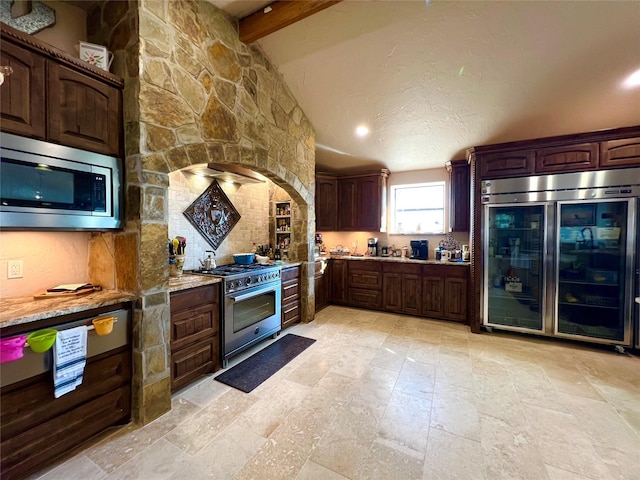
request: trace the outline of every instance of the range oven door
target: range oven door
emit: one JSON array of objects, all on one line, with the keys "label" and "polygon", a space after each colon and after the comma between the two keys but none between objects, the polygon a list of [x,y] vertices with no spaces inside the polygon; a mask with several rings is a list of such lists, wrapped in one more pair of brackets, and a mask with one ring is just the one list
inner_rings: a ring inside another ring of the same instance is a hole
[{"label": "range oven door", "polygon": [[239,292],[225,295],[224,323],[224,360],[225,360],[270,335],[277,333],[281,328],[281,283],[277,282],[266,285],[262,285]]}]

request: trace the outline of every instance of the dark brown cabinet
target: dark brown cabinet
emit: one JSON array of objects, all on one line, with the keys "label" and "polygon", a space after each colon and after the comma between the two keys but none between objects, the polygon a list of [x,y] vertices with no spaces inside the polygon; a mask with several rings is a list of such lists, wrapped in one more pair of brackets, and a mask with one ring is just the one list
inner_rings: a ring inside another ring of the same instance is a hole
[{"label": "dark brown cabinet", "polygon": [[348,301],[348,289],[347,285],[348,277],[347,260],[339,259],[331,259],[330,274],[331,283],[330,284],[330,302],[337,305],[347,305]]},{"label": "dark brown cabinet", "polygon": [[10,65],[14,71],[0,88],[2,102],[0,107],[2,131],[108,155],[121,156],[122,118],[122,95],[123,81],[118,77],[90,66],[81,61],[6,25],[2,24],[2,65]]},{"label": "dark brown cabinet", "polygon": [[449,210],[450,228],[452,232],[468,232],[470,227],[470,170],[467,160],[457,160],[447,163],[447,169],[449,173],[450,201]]},{"label": "dark brown cabinet", "polygon": [[536,165],[535,169],[536,173],[560,173],[574,171],[592,170],[598,168],[598,163],[599,151],[597,143],[584,143],[586,144],[573,145],[561,147],[555,147],[540,149],[536,152]]},{"label": "dark brown cabinet", "polygon": [[2,329],[2,338],[25,334],[45,328],[65,329],[91,323],[90,319],[105,315],[115,315],[118,319],[109,335],[99,336],[93,331],[87,331],[87,360],[81,383],[74,390],[55,398],[52,376],[52,352],[36,353],[26,346],[23,357],[14,362],[2,364],[0,368],[3,386],[0,392],[0,428],[2,433],[0,447],[0,468],[2,478],[7,480],[23,478],[46,467],[55,459],[62,456],[110,427],[129,422],[131,417],[131,397],[132,362],[130,325],[131,317],[131,303],[125,303],[51,318],[31,323],[11,326]]},{"label": "dark brown cabinet", "polygon": [[50,61],[48,65],[48,82],[47,100],[48,136],[52,142],[105,154],[119,155],[119,134],[121,126],[121,98],[119,90],[88,76]]},{"label": "dark brown cabinet", "polygon": [[525,150],[523,151],[513,151],[488,154],[484,157],[481,166],[481,177],[486,179],[522,176],[527,176],[533,174],[535,162],[535,150]]},{"label": "dark brown cabinet", "polygon": [[353,231],[357,230],[357,182],[355,178],[338,179],[338,205],[340,206],[338,214],[338,231]]},{"label": "dark brown cabinet", "polygon": [[[325,174],[316,174],[316,231],[384,231],[386,227],[386,179],[388,175],[388,170],[383,169],[375,172],[366,172],[338,177]],[[332,196],[332,191],[336,192],[335,197]]]},{"label": "dark brown cabinet", "polygon": [[422,269],[422,315],[435,318],[439,318],[467,323],[468,301],[468,281],[469,269],[465,267],[438,265],[424,265]]},{"label": "dark brown cabinet", "polygon": [[296,323],[300,322],[301,317],[300,310],[300,266],[294,266],[281,269],[282,289],[282,317],[281,325],[282,329],[286,328]]},{"label": "dark brown cabinet", "polygon": [[380,309],[382,306],[382,279],[381,266],[379,262],[356,261],[348,261],[348,303],[350,306],[374,309]]},{"label": "dark brown cabinet", "polygon": [[315,293],[315,311],[318,312],[330,303],[330,270],[329,263],[326,259],[321,261],[317,260],[315,263],[315,273],[314,277]]},{"label": "dark brown cabinet", "polygon": [[382,289],[383,309],[387,311],[417,315],[421,313],[420,297],[422,292],[420,265],[406,265],[390,263],[384,263],[382,266]]},{"label": "dark brown cabinet", "polygon": [[0,65],[9,66],[13,69],[13,73],[6,77],[0,89],[1,100],[0,107],[0,114],[2,130],[14,134],[41,139],[45,139],[45,59],[41,56],[4,40],[0,52]]},{"label": "dark brown cabinet", "polygon": [[173,392],[186,386],[203,374],[216,371],[221,368],[220,341],[219,331],[220,327],[220,284],[212,284],[172,293],[170,297],[171,325],[171,387]]},{"label": "dark brown cabinet", "polygon": [[600,143],[600,166],[604,168],[627,167],[640,166],[640,137],[626,139],[605,141]]},{"label": "dark brown cabinet", "polygon": [[497,178],[515,177],[561,173],[568,173],[602,169],[625,168],[640,166],[640,126],[545,138],[470,148],[467,152],[468,160],[475,164],[476,176],[475,182]]},{"label": "dark brown cabinet", "polygon": [[337,179],[335,176],[320,174],[316,174],[315,204],[316,222],[316,232],[331,231],[337,231],[338,214],[337,203],[338,205]]}]

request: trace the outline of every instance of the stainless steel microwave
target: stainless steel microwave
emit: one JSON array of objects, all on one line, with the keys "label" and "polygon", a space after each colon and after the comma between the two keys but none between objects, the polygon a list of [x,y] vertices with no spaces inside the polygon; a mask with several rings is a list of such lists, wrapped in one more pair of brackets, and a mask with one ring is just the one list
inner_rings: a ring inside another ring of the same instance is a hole
[{"label": "stainless steel microwave", "polygon": [[90,230],[102,230],[121,228],[121,193],[122,175],[118,158],[0,132],[0,227],[6,229]]}]

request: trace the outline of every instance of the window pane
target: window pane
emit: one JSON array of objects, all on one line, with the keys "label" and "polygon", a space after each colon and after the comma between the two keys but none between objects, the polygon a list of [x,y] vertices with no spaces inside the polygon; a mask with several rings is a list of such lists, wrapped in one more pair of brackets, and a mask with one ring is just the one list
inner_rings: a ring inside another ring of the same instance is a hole
[{"label": "window pane", "polygon": [[393,218],[392,231],[400,233],[444,233],[444,182],[433,182],[435,183],[392,186],[392,212]]}]

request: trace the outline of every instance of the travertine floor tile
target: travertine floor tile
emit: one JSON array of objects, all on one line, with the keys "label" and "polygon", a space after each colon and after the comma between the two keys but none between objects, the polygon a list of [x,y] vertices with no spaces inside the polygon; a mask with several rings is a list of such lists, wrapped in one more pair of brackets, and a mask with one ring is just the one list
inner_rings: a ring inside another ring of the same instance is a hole
[{"label": "travertine floor tile", "polygon": [[[462,324],[332,306],[323,309],[310,324],[296,325],[284,332],[312,337],[318,341],[248,395],[207,377],[174,394],[172,411],[144,427],[131,424],[104,434],[71,456],[30,478],[99,480],[103,479],[330,480],[410,479],[459,480],[636,480],[640,479],[640,359],[583,344],[561,343],[546,339],[499,333],[474,335]],[[270,338],[229,361],[231,367],[274,341]]]}]

